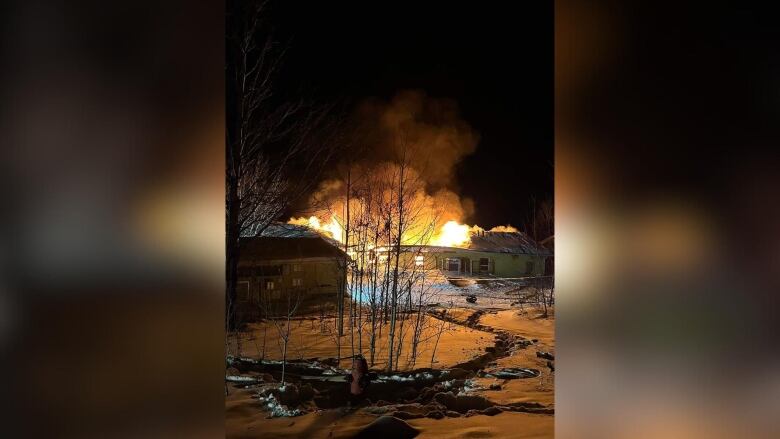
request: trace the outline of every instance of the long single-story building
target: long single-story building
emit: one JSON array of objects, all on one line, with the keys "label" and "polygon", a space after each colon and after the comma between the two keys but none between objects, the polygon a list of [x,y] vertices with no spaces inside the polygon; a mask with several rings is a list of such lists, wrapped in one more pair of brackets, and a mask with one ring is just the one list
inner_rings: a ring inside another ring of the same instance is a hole
[{"label": "long single-story building", "polygon": [[439,269],[446,277],[461,277],[466,276],[477,277],[514,278],[541,276],[545,275],[545,260],[551,257],[552,253],[522,232],[493,232],[486,231],[473,234],[469,243],[462,247],[424,246],[407,246],[403,248],[401,265],[407,269],[413,267],[426,270]]},{"label": "long single-story building", "polygon": [[237,311],[244,322],[261,317],[263,310],[260,305],[267,305],[273,302],[286,301],[287,295],[296,294],[302,299],[301,308],[317,304],[335,304],[339,288],[343,288],[343,283],[347,254],[339,248],[337,242],[323,236],[305,227],[279,223],[274,223],[261,232],[251,229],[242,235],[240,243],[240,254],[238,266],[237,300]]}]

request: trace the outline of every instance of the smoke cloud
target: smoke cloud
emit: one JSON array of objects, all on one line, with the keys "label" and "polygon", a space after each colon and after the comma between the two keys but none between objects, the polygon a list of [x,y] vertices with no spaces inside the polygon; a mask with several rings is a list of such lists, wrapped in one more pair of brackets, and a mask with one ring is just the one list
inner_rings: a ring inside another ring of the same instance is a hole
[{"label": "smoke cloud", "polygon": [[342,161],[333,170],[339,176],[323,181],[311,198],[311,204],[317,211],[328,205],[328,211],[338,213],[343,207],[345,169],[350,168],[353,175],[392,175],[394,166],[402,157],[409,166],[409,171],[419,183],[418,201],[436,212],[438,226],[449,220],[466,221],[474,212],[474,202],[470,199],[460,197],[457,193],[456,169],[459,163],[476,149],[480,136],[460,115],[457,103],[451,99],[433,98],[418,90],[412,91],[401,91],[389,101],[369,99],[358,106],[353,116],[350,132],[350,145]]}]

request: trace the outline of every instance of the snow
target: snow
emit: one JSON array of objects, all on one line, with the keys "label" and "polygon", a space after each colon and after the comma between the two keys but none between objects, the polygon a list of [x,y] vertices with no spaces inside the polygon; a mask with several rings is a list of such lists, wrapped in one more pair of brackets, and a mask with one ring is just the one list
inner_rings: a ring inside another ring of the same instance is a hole
[{"label": "snow", "polygon": [[[425,283],[422,304],[428,306],[450,304],[457,307],[477,308],[488,306],[492,308],[510,308],[510,303],[517,300],[516,292],[528,284],[524,279],[480,279],[469,285],[461,286],[455,285],[445,278],[439,270],[431,270],[425,273],[424,279]],[[349,285],[350,294],[355,301],[367,304],[370,302],[370,287],[367,282],[362,285],[358,284]],[[419,303],[420,288],[414,287],[412,293],[412,303]],[[471,304],[465,301],[467,295],[476,295],[478,299],[477,304]],[[377,300],[379,300],[379,292],[377,292]]]},{"label": "snow", "polygon": [[484,390],[484,387],[477,385],[474,381],[474,380],[469,379],[467,380],[466,380],[461,392],[466,393],[468,393],[479,390]]},{"label": "snow", "polygon": [[228,375],[230,376],[226,376],[226,381],[231,382],[254,382],[258,381],[258,378],[249,376]]},{"label": "snow", "polygon": [[406,375],[391,375],[389,376],[385,375],[381,375],[377,378],[381,381],[409,382],[419,380],[433,380],[435,377],[431,373],[427,372],[422,372],[414,374],[404,376]]},{"label": "snow", "polygon": [[272,393],[267,395],[258,397],[257,399],[270,414],[271,418],[280,417],[292,417],[301,415],[303,413],[298,409],[290,409],[278,402]]}]

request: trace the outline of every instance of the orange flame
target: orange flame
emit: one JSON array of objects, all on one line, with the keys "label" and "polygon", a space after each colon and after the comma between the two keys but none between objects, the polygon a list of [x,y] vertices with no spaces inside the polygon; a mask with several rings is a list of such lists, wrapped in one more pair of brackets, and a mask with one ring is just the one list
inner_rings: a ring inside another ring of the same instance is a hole
[{"label": "orange flame", "polygon": [[324,224],[317,216],[311,216],[308,218],[302,217],[296,218],[292,218],[287,222],[289,224],[305,226],[322,234],[343,243],[344,241],[344,232],[343,228],[335,215],[332,215],[330,221]]},{"label": "orange flame", "polygon": [[[438,228],[438,231],[430,238],[429,242],[420,242],[410,239],[404,239],[404,244],[414,244],[431,245],[447,247],[467,247],[471,240],[471,236],[477,233],[486,231],[482,227],[475,225],[462,224],[455,220],[449,220]],[[344,244],[345,233],[342,223],[336,215],[331,215],[329,221],[325,221],[316,216],[292,218],[287,223],[291,224],[305,226],[323,235],[334,239]],[[489,232],[518,232],[518,229],[510,225],[493,227]],[[374,244],[368,246],[373,248]]]},{"label": "orange flame", "polygon": [[461,246],[468,243],[470,241],[471,229],[468,225],[458,223],[457,221],[452,220],[447,222],[442,226],[438,235],[433,239],[433,245],[450,247]]}]

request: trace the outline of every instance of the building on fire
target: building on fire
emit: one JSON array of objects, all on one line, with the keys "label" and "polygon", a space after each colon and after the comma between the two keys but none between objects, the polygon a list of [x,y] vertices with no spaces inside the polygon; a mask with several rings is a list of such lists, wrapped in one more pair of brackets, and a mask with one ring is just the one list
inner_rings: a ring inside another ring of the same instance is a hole
[{"label": "building on fire", "polygon": [[403,260],[402,266],[428,270],[439,269],[445,276],[452,277],[520,278],[544,276],[549,267],[545,260],[552,258],[552,252],[539,244],[523,232],[500,232],[480,231],[471,235],[469,241],[462,246],[456,247],[432,246],[404,246],[401,256]]}]

